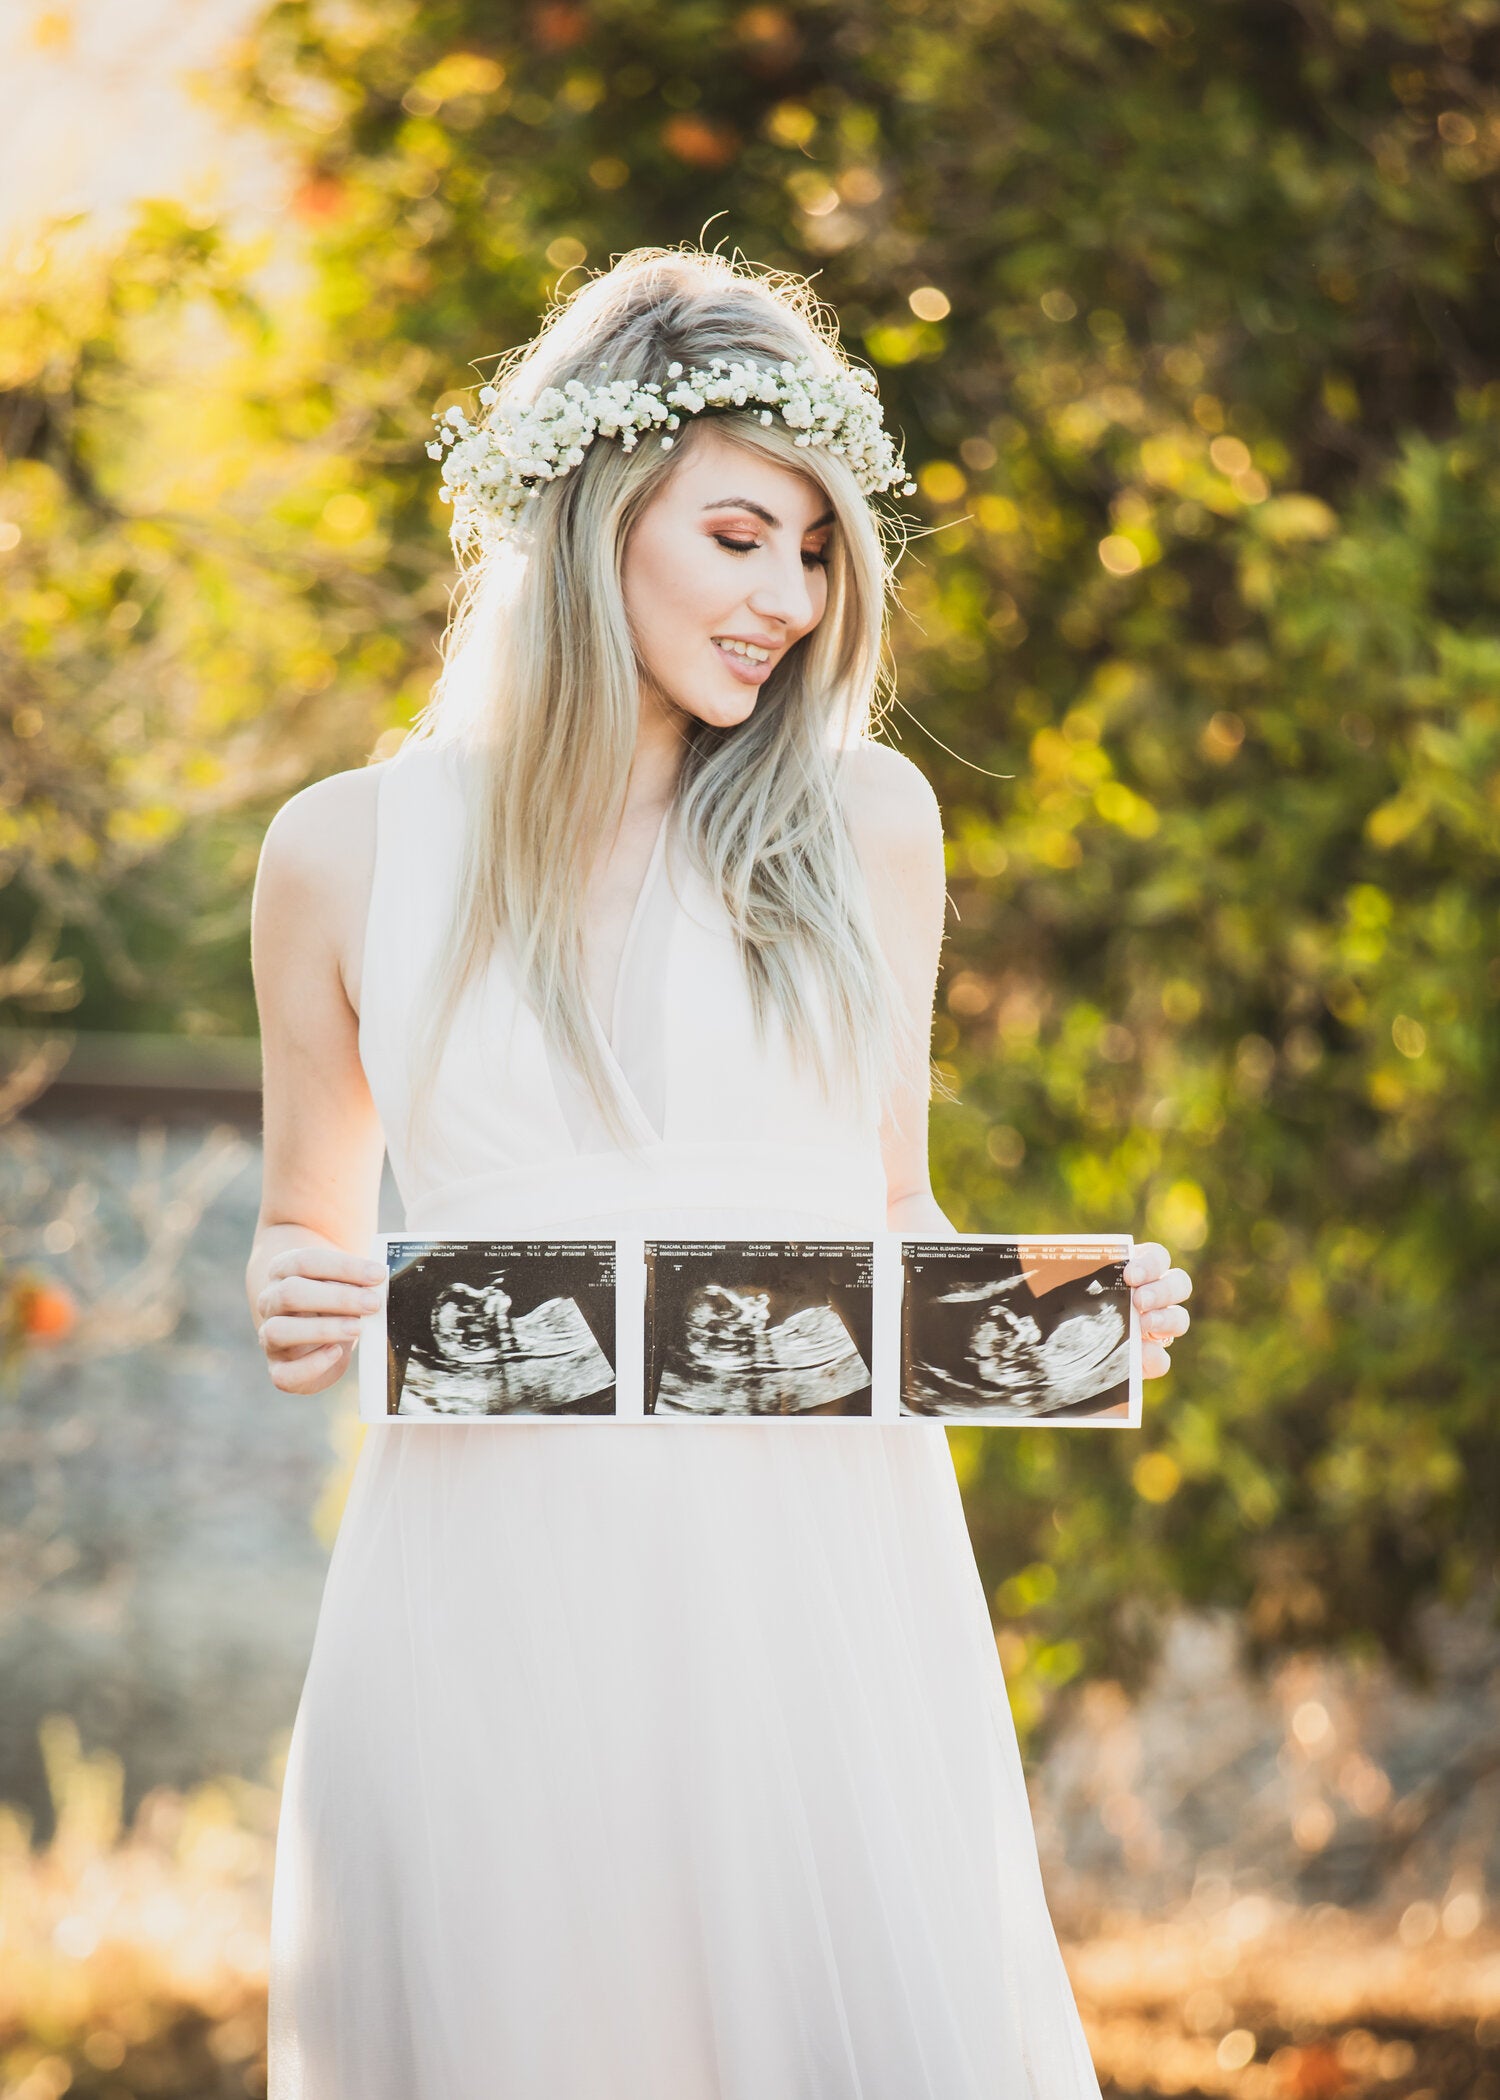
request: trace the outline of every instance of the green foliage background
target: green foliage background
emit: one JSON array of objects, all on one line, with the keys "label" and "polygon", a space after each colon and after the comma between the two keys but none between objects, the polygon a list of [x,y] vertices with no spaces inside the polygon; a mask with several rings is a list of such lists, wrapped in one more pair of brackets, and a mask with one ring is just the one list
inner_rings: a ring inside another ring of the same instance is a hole
[{"label": "green foliage background", "polygon": [[0,320],[0,513],[8,594],[0,645],[0,906],[14,1018],[235,1031],[251,1029],[246,891],[265,817],[301,781],[363,758],[425,698],[452,577],[425,441],[429,416],[536,326],[560,278],[641,243],[707,239],[816,276],[853,352],[873,365],[922,487],[895,638],[902,705],[888,729],[933,778],[948,817],[954,913],[935,1050],[959,1097],[934,1112],[938,1193],[963,1229],[1128,1229],[1163,1240],[1195,1275],[1194,1324],[1138,1435],[950,1432],[1022,1726],[1081,1672],[1135,1673],[1172,1598],[1237,1607],[1258,1653],[1310,1641],[1381,1645],[1420,1667],[1419,1605],[1493,1584],[1500,1474],[1493,1396],[1500,1160],[1496,1139],[1500,770],[1500,284],[1500,8],[1488,0],[1102,5],[1095,0],[859,0],[839,6],[287,0],[246,45],[232,97],[253,103],[296,164],[284,234],[256,250],[163,202],[106,270],[52,260],[7,285]]}]

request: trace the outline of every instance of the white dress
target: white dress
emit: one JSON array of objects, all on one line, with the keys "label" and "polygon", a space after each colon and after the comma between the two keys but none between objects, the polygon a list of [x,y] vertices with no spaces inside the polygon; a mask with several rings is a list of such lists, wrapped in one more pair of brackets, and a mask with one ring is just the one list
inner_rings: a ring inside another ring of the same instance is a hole
[{"label": "white dress", "polygon": [[[1013,1723],[942,1424],[797,1420],[372,1425],[332,1557],[286,1769],[272,1920],[269,2100],[1098,2100],[1099,2090],[1047,1907]],[[413,1157],[401,1140],[420,973],[452,898],[463,810],[460,756],[420,744],[383,766],[359,1039],[412,1235],[851,1237],[885,1226],[878,1129],[831,1113],[781,1037],[760,1050],[730,929],[713,897],[659,833],[623,951],[610,1030],[593,1022],[632,1096],[635,1153],[610,1145],[567,1076],[549,1067],[539,1027],[499,955],[449,1033],[429,1133]]]}]

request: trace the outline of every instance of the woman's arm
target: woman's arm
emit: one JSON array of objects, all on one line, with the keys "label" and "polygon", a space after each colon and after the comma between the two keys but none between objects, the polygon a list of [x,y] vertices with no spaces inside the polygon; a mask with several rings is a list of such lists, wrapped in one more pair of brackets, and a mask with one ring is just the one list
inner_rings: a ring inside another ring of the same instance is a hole
[{"label": "woman's arm", "polygon": [[877,929],[911,1023],[912,1045],[881,1127],[881,1142],[887,1177],[887,1228],[913,1235],[952,1237],[957,1231],[938,1205],[931,1186],[929,1160],[930,1038],[946,911],[946,874],[941,813],[929,781],[909,759],[887,746],[865,743],[846,752],[846,803],[854,845],[866,878]]},{"label": "woman's arm", "polygon": [[359,971],[374,856],[375,797],[381,772],[371,768],[332,776],[294,796],[275,816],[263,844],[252,908],[252,958],[262,1040],[264,1151],[262,1203],[246,1275],[247,1295],[273,1383],[286,1392],[312,1393],[334,1384],[348,1364],[363,1314],[379,1305],[381,1272],[364,1254],[376,1226],[384,1139],[358,1053],[358,1015],[348,987]]},{"label": "woman's arm", "polygon": [[[888,1230],[936,1238],[956,1236],[956,1230],[937,1203],[931,1187],[928,1154],[929,1046],[945,922],[946,882],[941,812],[929,783],[915,765],[890,747],[865,743],[846,754],[850,828],[870,892],[878,929],[913,1022],[920,1053],[914,1048],[881,1131],[888,1190]],[[1159,1242],[1137,1243],[1123,1274],[1142,1322],[1142,1377],[1160,1377],[1170,1369],[1169,1343],[1187,1331],[1191,1318],[1183,1301],[1191,1294],[1192,1282]]]}]

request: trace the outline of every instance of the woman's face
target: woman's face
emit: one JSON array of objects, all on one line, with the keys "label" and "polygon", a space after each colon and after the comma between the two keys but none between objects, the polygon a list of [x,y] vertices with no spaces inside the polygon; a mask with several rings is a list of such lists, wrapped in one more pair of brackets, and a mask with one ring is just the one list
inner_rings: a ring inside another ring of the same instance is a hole
[{"label": "woman's face", "polygon": [[794,644],[817,625],[826,607],[828,551],[834,524],[825,494],[812,479],[768,460],[724,437],[709,422],[693,427],[681,461],[636,521],[626,544],[622,573],[626,608],[647,682],[670,706],[714,726],[733,726],[752,714],[760,687]]}]

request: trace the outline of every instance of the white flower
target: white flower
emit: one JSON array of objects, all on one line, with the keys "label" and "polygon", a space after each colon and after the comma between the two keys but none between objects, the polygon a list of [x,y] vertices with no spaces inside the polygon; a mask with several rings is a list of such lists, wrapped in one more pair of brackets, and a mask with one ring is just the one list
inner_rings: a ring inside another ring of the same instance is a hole
[{"label": "white flower", "polygon": [[[902,485],[902,494],[915,492],[899,453],[883,428],[875,378],[866,368],[841,366],[820,373],[810,359],[767,366],[750,359],[715,358],[706,370],[669,364],[666,386],[655,380],[640,386],[612,379],[591,388],[577,379],[541,390],[533,401],[504,401],[494,386],[481,388],[479,398],[490,412],[482,426],[473,426],[457,406],[444,411],[426,451],[443,462],[443,498],[454,504],[452,535],[456,544],[502,537],[548,484],[581,465],[586,449],[596,436],[618,437],[624,450],[634,450],[642,433],[661,426],[675,433],[684,416],[763,403],[757,421],[769,426],[777,409],[801,448],[824,447],[846,459],[866,495]],[[675,438],[664,435],[660,447],[671,450]]]}]

